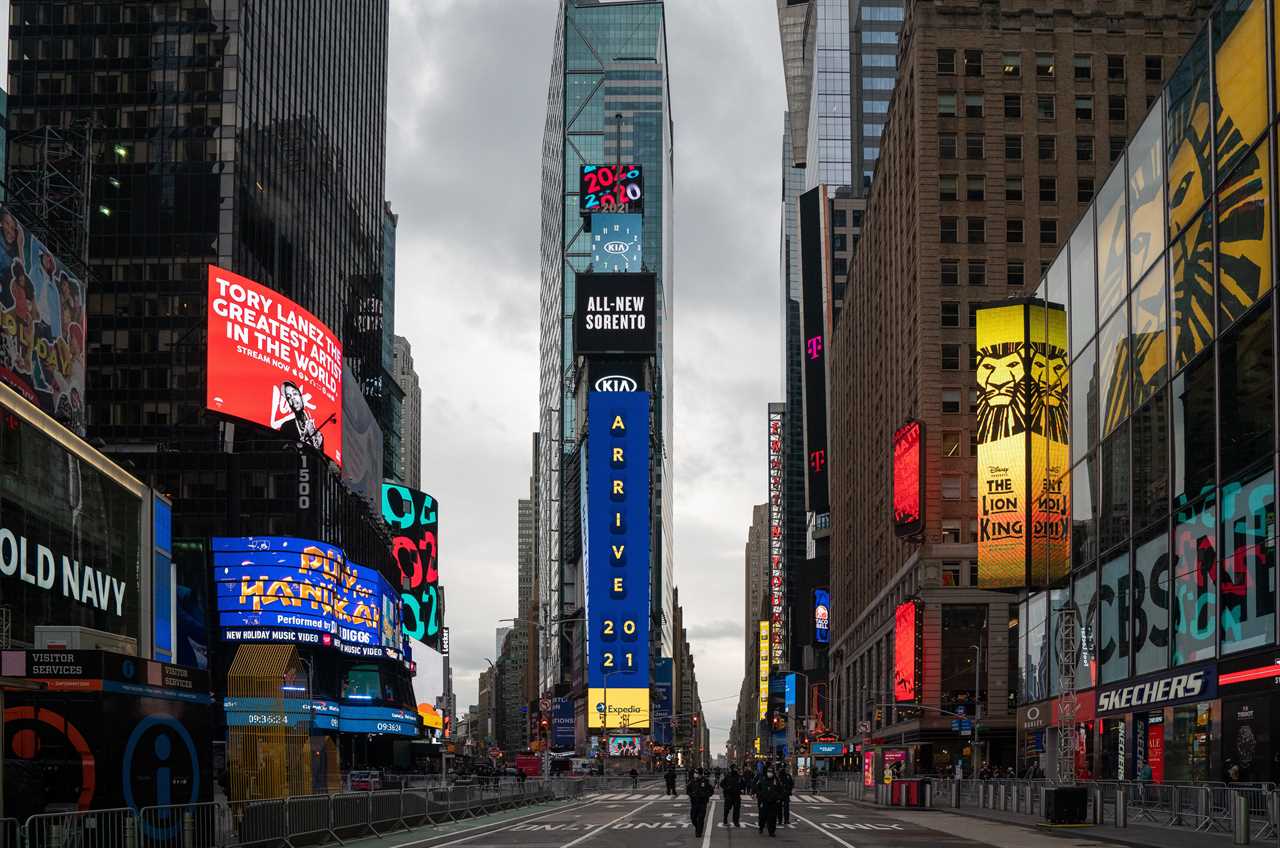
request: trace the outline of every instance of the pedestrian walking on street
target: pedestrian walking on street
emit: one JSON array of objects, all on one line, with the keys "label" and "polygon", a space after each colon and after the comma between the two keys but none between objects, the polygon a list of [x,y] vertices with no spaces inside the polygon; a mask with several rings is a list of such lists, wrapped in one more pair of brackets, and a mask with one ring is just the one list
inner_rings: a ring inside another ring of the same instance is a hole
[{"label": "pedestrian walking on street", "polygon": [[709,803],[714,791],[711,783],[700,768],[695,770],[693,778],[688,785],[687,790],[690,801],[690,814],[696,837],[702,838],[706,821]]},{"label": "pedestrian walking on street", "polygon": [[729,772],[725,774],[720,784],[724,805],[723,823],[727,828],[731,809],[734,827],[740,827],[741,796],[742,782],[736,765],[731,765]]},{"label": "pedestrian walking on street", "polygon": [[673,797],[677,796],[676,786],[677,774],[674,765],[669,765],[664,775],[665,779],[667,794]]},{"label": "pedestrian walking on street", "polygon": [[767,827],[770,837],[775,837],[778,820],[778,805],[780,797],[780,787],[770,766],[759,778],[756,783],[756,794],[758,809],[759,834],[763,834]]},{"label": "pedestrian walking on street", "polygon": [[639,775],[638,771],[634,767],[629,771],[629,775],[631,779],[632,788],[633,790],[638,789],[638,779]]},{"label": "pedestrian walking on street", "polygon": [[778,779],[780,796],[779,805],[780,818],[784,825],[790,825],[790,810],[791,796],[795,787],[794,779],[784,765],[780,770]]}]

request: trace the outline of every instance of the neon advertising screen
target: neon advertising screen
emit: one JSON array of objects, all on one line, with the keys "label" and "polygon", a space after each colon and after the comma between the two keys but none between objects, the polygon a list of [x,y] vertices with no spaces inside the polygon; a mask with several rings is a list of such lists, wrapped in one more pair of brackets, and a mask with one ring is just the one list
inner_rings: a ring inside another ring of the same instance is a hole
[{"label": "neon advertising screen", "polygon": [[817,588],[814,592],[814,612],[815,642],[819,644],[828,644],[830,640],[830,613],[831,603],[829,590]]},{"label": "neon advertising screen", "polygon": [[643,217],[638,214],[624,214],[609,213],[593,215],[591,225],[591,269],[597,273],[637,273],[642,271],[643,251]]},{"label": "neon advertising screen", "polygon": [[924,527],[923,505],[924,469],[923,443],[924,435],[924,425],[922,421],[910,420],[893,433],[893,501],[895,534],[899,537],[912,537],[920,534]]},{"label": "neon advertising screen", "polygon": [[825,186],[818,186],[799,197],[801,272],[801,317],[803,337],[802,381],[804,408],[804,440],[806,463],[806,509],[820,516],[830,512],[828,472],[827,393],[827,320],[826,299],[828,272],[823,240],[830,227],[826,225],[828,204]]},{"label": "neon advertising screen", "polygon": [[638,730],[650,727],[649,599],[650,595],[650,514],[649,443],[650,395],[646,392],[588,393],[587,475],[585,552],[587,585],[589,721],[590,728]]},{"label": "neon advertising screen", "polygon": [[770,600],[770,628],[771,650],[770,664],[775,670],[786,666],[785,646],[785,593],[786,575],[784,553],[784,499],[783,426],[784,413],[782,404],[770,404],[768,444]]},{"label": "neon advertising screen", "polygon": [[378,572],[347,560],[341,548],[316,541],[289,537],[216,537],[212,539],[214,579],[219,626],[224,640],[232,642],[287,642],[334,648],[359,657],[401,659],[402,648],[399,593]]},{"label": "neon advertising screen", "polygon": [[642,213],[644,197],[643,168],[637,164],[621,165],[581,165],[579,189],[581,213],[585,216],[600,213]]},{"label": "neon advertising screen", "polygon": [[442,645],[443,623],[443,609],[439,576],[439,529],[438,502],[429,494],[394,483],[383,483],[382,488],[382,514],[392,536],[392,552],[401,572],[404,628],[404,634],[423,643],[437,652],[446,653],[447,647]]},{"label": "neon advertising screen", "polygon": [[918,700],[917,696],[919,676],[918,671],[918,632],[919,620],[917,606],[914,601],[907,601],[897,606],[895,613],[894,650],[894,700],[901,702],[914,702]]},{"label": "neon advertising screen", "polygon": [[322,452],[341,467],[343,459],[342,376],[343,351],[340,339],[311,313],[274,290],[212,264],[208,269],[207,409],[268,427]]}]

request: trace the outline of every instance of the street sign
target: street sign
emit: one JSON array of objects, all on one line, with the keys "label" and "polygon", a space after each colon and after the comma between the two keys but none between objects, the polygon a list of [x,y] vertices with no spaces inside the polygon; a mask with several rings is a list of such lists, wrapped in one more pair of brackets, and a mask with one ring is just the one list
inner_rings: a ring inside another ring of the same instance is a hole
[{"label": "street sign", "polygon": [[871,732],[871,722],[864,720],[857,723],[857,732],[861,734],[866,734]]},{"label": "street sign", "polygon": [[966,719],[953,719],[951,723],[952,730],[967,734],[971,732],[973,726],[971,721]]},{"label": "street sign", "polygon": [[540,699],[540,707],[541,711],[546,712],[550,711],[551,707],[551,700],[545,697]]}]

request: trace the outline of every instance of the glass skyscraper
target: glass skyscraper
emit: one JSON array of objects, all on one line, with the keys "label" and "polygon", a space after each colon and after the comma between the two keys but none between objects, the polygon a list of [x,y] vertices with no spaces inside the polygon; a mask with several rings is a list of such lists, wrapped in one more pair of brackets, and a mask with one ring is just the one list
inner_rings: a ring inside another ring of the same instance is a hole
[{"label": "glass skyscraper", "polygon": [[[672,277],[672,141],[664,6],[661,0],[634,1],[562,0],[557,21],[543,145],[540,327],[539,458],[537,469],[539,603],[543,619],[581,617],[585,607],[580,506],[583,487],[580,438],[585,424],[586,397],[579,390],[572,335],[576,275],[591,263],[591,242],[579,209],[578,178],[580,165],[623,161],[642,165],[645,185],[643,252],[645,268],[657,275],[657,354],[654,378],[655,422],[654,521],[651,568],[652,628],[655,651],[671,657],[674,644],[671,471]],[[582,683],[581,625],[556,630],[566,638],[551,638],[541,663],[542,691],[561,683]]]}]

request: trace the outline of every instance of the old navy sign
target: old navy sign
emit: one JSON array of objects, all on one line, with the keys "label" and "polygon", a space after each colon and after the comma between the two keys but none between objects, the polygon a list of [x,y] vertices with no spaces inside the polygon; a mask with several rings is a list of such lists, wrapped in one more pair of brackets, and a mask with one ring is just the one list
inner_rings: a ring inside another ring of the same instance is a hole
[{"label": "old navy sign", "polygon": [[1170,705],[1192,701],[1212,700],[1216,697],[1217,675],[1215,667],[1211,664],[1151,675],[1139,681],[1100,690],[1098,698],[1097,711],[1099,715],[1150,707]]}]

